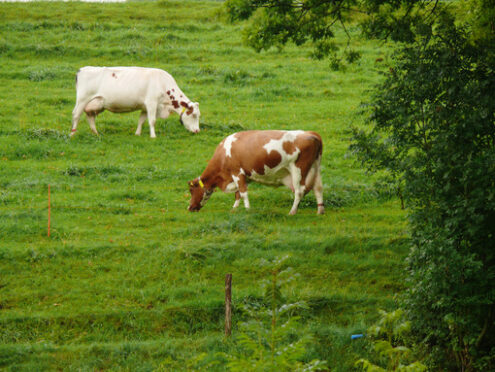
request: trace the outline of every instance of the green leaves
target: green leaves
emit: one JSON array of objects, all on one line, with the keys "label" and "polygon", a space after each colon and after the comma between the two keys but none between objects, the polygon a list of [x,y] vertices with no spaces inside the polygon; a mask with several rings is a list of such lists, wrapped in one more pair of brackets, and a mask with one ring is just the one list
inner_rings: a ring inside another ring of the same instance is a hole
[{"label": "green leaves", "polygon": [[333,41],[336,29],[343,30],[350,39],[349,26],[358,24],[363,34],[369,38],[390,39],[395,41],[411,43],[420,35],[424,37],[431,34],[431,27],[434,19],[433,15],[440,12],[444,5],[437,2],[420,2],[408,0],[390,1],[384,1],[364,0],[357,3],[353,0],[333,1],[307,0],[227,0],[224,5],[231,22],[251,19],[244,31],[245,43],[257,51],[266,50],[274,46],[280,48],[290,42],[299,45],[311,43],[314,49],[312,54],[316,59],[330,58],[331,66],[335,69],[339,68],[342,63],[342,57],[352,64],[359,57],[359,53],[355,52],[348,53],[346,45],[343,52],[336,52],[341,48],[336,46]]},{"label": "green leaves", "polygon": [[[365,371],[379,372],[380,371],[401,371],[422,372],[427,370],[426,366],[418,361],[413,362],[414,354],[411,348],[404,346],[409,339],[409,335],[411,330],[411,323],[404,318],[404,311],[400,309],[390,312],[380,310],[381,317],[377,324],[368,329],[368,334],[373,340],[373,348],[378,358],[377,365],[365,359],[358,360],[355,365]],[[380,367],[385,365],[385,368]]]},{"label": "green leaves", "polygon": [[231,21],[243,20],[249,18],[252,14],[256,8],[251,4],[253,2],[249,0],[228,0],[224,3]]},{"label": "green leaves", "polygon": [[297,45],[302,45],[309,41],[315,43],[315,58],[322,58],[331,52],[329,40],[334,37],[333,24],[337,21],[343,22],[348,11],[344,6],[351,5],[352,1],[337,2],[308,0],[300,1],[286,0],[282,1],[268,0],[228,0],[225,6],[231,20],[236,21],[251,18],[251,22],[245,30],[245,42],[257,51],[266,50],[273,46],[280,48],[290,41]]},{"label": "green leaves", "polygon": [[482,40],[474,44],[469,28],[456,25],[454,16],[444,12],[430,34],[420,35],[417,42],[400,49],[396,55],[396,64],[375,92],[368,112],[371,131],[355,130],[352,149],[371,170],[384,169],[404,185],[404,195],[410,208],[410,223],[413,247],[408,260],[410,288],[403,303],[412,321],[412,329],[417,342],[427,346],[433,360],[444,368],[474,370],[479,360],[494,360],[495,341],[487,338],[487,332],[495,332],[495,289],[492,283],[495,277],[494,242],[491,236],[495,222],[494,192],[495,188],[495,102],[485,99],[495,93],[495,77],[490,67],[495,63],[495,44],[488,45]]}]

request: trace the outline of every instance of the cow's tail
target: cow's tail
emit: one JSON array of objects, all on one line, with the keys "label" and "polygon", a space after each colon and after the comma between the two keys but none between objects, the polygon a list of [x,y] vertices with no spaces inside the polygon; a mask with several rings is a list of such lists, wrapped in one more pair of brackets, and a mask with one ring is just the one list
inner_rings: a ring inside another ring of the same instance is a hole
[{"label": "cow's tail", "polygon": [[78,76],[81,70],[82,69],[79,69],[76,74],[75,77],[75,83],[77,89],[78,80]]}]

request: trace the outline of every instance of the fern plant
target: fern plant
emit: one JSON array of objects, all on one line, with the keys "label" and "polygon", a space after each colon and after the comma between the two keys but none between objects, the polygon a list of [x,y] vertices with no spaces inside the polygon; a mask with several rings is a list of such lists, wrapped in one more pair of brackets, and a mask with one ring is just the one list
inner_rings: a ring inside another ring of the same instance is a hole
[{"label": "fern plant", "polygon": [[234,341],[238,347],[240,351],[231,355],[223,354],[227,361],[227,368],[232,371],[314,371],[326,369],[326,362],[318,360],[307,362],[302,361],[305,354],[307,345],[311,342],[311,336],[305,333],[301,337],[300,316],[293,315],[295,311],[307,308],[306,304],[302,301],[286,303],[282,293],[282,288],[292,282],[297,276],[291,268],[284,268],[288,256],[269,262],[265,261],[261,264],[269,269],[272,278],[264,282],[264,303],[244,305],[243,309],[248,316],[249,320],[239,325],[239,334]]},{"label": "fern plant", "polygon": [[373,346],[381,365],[385,366],[384,368],[365,359],[358,360],[355,364],[361,370],[368,372],[403,371],[404,372],[422,372],[427,370],[426,366],[420,362],[416,361],[412,361],[414,355],[411,349],[405,346],[408,334],[411,328],[410,322],[404,319],[403,311],[400,309],[390,312],[380,310],[381,317],[378,323],[372,326],[368,329],[368,333],[373,339]]}]

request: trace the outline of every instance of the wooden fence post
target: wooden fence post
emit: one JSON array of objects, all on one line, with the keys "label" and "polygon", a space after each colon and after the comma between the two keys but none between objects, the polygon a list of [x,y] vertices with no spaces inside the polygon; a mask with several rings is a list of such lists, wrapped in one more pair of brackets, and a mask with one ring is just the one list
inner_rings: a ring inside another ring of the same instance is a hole
[{"label": "wooden fence post", "polygon": [[225,336],[228,337],[231,335],[231,326],[232,328],[231,319],[231,292],[232,278],[232,274],[226,274],[225,281]]}]

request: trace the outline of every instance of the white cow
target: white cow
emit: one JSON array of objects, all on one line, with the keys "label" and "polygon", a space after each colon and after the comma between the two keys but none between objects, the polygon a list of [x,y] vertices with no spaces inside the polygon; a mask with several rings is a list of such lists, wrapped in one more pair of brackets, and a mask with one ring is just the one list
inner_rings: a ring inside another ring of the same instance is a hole
[{"label": "white cow", "polygon": [[148,119],[151,138],[155,138],[155,122],[157,117],[165,119],[173,112],[180,114],[180,120],[186,129],[194,133],[199,132],[199,122],[200,114],[198,102],[191,102],[180,89],[172,76],[163,70],[153,68],[131,67],[96,67],[88,66],[80,69],[76,76],[76,104],[72,114],[72,127],[71,136],[75,134],[80,117],[85,112],[92,131],[98,135],[95,124],[96,115],[106,110],[116,113],[132,112],[140,109],[141,113],[135,135],[140,135],[144,121]]}]

